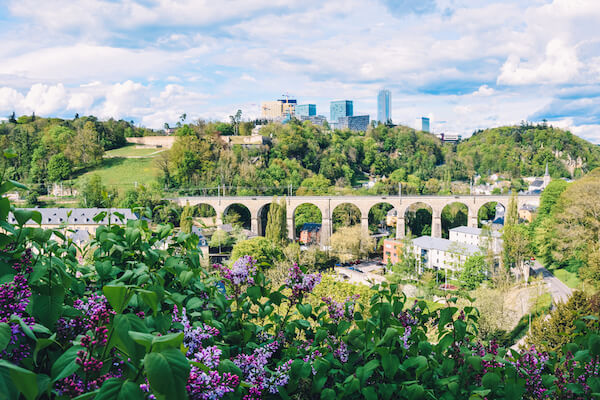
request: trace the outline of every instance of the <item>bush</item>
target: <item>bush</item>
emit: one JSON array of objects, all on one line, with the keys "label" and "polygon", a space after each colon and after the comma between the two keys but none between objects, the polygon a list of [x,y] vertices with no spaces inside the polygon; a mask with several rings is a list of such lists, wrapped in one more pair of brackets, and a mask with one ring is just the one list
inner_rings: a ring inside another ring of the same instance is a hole
[{"label": "bush", "polygon": [[[282,286],[273,288],[253,258],[244,255],[231,265],[203,269],[193,235],[173,232],[172,225],[159,225],[151,230],[146,220],[128,221],[127,226],[101,226],[86,254],[67,240],[61,243],[50,238],[52,233],[62,240],[64,231],[22,227],[29,220],[40,221],[39,212],[13,209],[3,200],[0,204],[0,222],[6,227],[9,207],[18,223],[0,234],[0,265],[2,280],[0,287],[0,383],[3,399],[66,399],[70,398],[121,399],[293,398],[300,399],[457,399],[474,398],[501,399],[585,399],[600,391],[598,358],[600,350],[597,322],[588,325],[575,322],[576,340],[565,345],[564,357],[532,351],[517,353],[493,344],[482,344],[476,339],[478,311],[467,306],[462,313],[450,302],[444,309],[432,310],[422,301],[408,304],[397,285],[381,284],[369,289],[351,288],[293,266]],[[160,245],[166,237],[173,237],[171,246],[161,251]],[[0,186],[4,192],[13,188],[10,183]],[[324,298],[315,302],[311,292]],[[353,295],[357,289],[361,295],[357,300]]]}]

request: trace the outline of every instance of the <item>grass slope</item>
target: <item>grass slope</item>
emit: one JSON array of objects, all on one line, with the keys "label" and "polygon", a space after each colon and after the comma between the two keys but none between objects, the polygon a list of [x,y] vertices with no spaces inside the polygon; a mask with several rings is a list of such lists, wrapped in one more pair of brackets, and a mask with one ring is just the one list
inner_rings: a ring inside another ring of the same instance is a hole
[{"label": "grass slope", "polygon": [[126,146],[112,150],[106,151],[104,157],[108,158],[113,157],[144,157],[155,156],[166,149],[154,148],[139,148],[135,145],[126,145]]},{"label": "grass slope", "polygon": [[129,158],[118,157],[104,159],[100,165],[94,169],[86,172],[78,178],[79,182],[86,177],[92,174],[99,174],[104,185],[108,187],[115,187],[120,191],[134,187],[135,183],[140,184],[147,185],[155,181],[159,173],[158,169],[154,164],[153,158]]}]

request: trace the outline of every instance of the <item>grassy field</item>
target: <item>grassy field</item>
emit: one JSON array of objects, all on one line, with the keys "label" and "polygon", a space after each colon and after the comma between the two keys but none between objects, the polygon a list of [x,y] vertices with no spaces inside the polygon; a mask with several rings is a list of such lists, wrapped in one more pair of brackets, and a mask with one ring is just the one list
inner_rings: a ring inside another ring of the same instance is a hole
[{"label": "grassy field", "polygon": [[155,181],[159,173],[158,169],[154,164],[153,158],[126,158],[119,157],[104,159],[98,167],[85,173],[78,178],[79,183],[88,176],[92,174],[98,174],[101,178],[104,185],[108,187],[114,187],[121,191],[134,187],[135,183],[140,184],[147,185]]},{"label": "grassy field", "polygon": [[117,149],[106,151],[104,156],[108,158],[113,157],[148,157],[155,156],[166,149],[152,148],[136,148],[136,145],[127,145]]},{"label": "grassy field", "polygon": [[582,289],[582,281],[578,277],[576,273],[570,272],[564,269],[555,269],[550,271],[560,280],[566,285],[570,288],[575,289]]}]

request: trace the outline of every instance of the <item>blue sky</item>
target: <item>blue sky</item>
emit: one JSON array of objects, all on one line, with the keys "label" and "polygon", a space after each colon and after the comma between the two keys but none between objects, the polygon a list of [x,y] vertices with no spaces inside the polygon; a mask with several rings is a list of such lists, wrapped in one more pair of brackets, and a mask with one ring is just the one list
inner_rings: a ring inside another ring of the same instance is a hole
[{"label": "blue sky", "polygon": [[444,0],[305,0],[299,3],[281,0],[0,0],[0,118],[12,113],[71,117],[76,113],[130,119],[145,126],[159,128],[186,113],[190,119],[223,120],[240,108],[244,118],[258,117],[260,102],[275,99],[287,92],[301,103],[316,103],[318,113],[329,116],[329,100],[353,99],[355,113],[376,115],[376,92],[384,86],[392,91],[392,117],[395,122],[414,126],[418,116],[430,116],[434,131],[470,135],[475,129],[545,119],[593,142],[600,143],[600,36],[597,25],[600,20],[600,0],[532,0],[528,1]]}]

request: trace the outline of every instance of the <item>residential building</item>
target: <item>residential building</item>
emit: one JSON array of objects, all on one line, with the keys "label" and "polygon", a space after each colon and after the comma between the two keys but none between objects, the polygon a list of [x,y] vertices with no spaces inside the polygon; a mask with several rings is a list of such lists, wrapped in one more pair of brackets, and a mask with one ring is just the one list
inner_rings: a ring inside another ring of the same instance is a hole
[{"label": "residential building", "polygon": [[426,117],[421,117],[421,130],[425,132],[430,132],[430,119]]},{"label": "residential building", "polygon": [[289,119],[291,116],[295,115],[295,109],[297,101],[293,99],[281,99],[279,100],[264,102],[261,105],[261,117],[268,120],[281,120],[287,118]]},{"label": "residential building", "polygon": [[[38,211],[41,215],[41,226],[32,220],[26,223],[26,227],[41,227],[45,229],[57,229],[65,226],[70,230],[78,231],[84,230],[91,234],[95,233],[97,227],[104,225],[108,225],[110,216],[110,224],[124,225],[129,220],[137,220],[138,216],[133,213],[130,209],[118,208],[113,208],[109,209],[103,208],[28,208],[23,210]],[[17,223],[12,213],[9,213],[8,222],[12,224]],[[94,217],[104,212],[107,214],[100,220],[94,222]],[[79,234],[78,238],[83,237],[83,234]],[[122,215],[124,219],[121,219],[118,214]]]},{"label": "residential building", "polygon": [[379,122],[384,124],[391,121],[391,92],[385,89],[379,90],[377,101],[377,119]]},{"label": "residential building", "polygon": [[209,252],[208,239],[205,237],[201,228],[197,226],[193,225],[192,228],[191,233],[195,234],[198,238],[198,242],[197,247],[201,252],[202,259],[203,258],[208,260]]},{"label": "residential building", "polygon": [[383,263],[387,265],[387,264],[391,263],[392,264],[396,264],[400,262],[402,257],[402,249],[404,245],[404,241],[393,239],[384,239],[383,246]]},{"label": "residential building", "polygon": [[460,243],[478,247],[485,253],[487,249],[491,249],[494,254],[499,254],[502,252],[503,242],[500,232],[496,231],[490,231],[488,235],[480,228],[464,226],[461,226],[449,229],[449,240]]},{"label": "residential building", "polygon": [[304,244],[316,244],[320,243],[320,239],[321,223],[304,223],[301,229],[299,241]]},{"label": "residential building", "polygon": [[315,116],[317,115],[316,110],[316,105],[314,104],[303,104],[301,105],[297,105],[295,108],[295,115],[298,117],[306,117]]},{"label": "residential building", "polygon": [[348,129],[352,131],[366,131],[368,127],[369,123],[370,117],[369,115],[363,115],[359,116],[349,116],[339,117],[338,120],[337,129]]},{"label": "residential building", "polygon": [[330,121],[333,123],[337,123],[340,117],[353,116],[353,102],[349,100],[342,100],[338,101],[332,101],[330,104]]},{"label": "residential building", "polygon": [[533,220],[536,213],[537,209],[538,208],[533,205],[525,204],[518,211],[519,219],[531,223]]},{"label": "residential building", "polygon": [[423,236],[412,240],[409,251],[416,257],[418,265],[422,271],[425,269],[440,270],[444,270],[450,273],[449,277],[454,277],[464,264],[469,257],[481,251],[478,246],[453,241],[441,238],[427,236]]},{"label": "residential building", "polygon": [[223,136],[219,137],[227,144],[234,145],[241,145],[245,147],[259,146],[269,143],[270,139],[260,134],[253,134],[249,136]]}]

